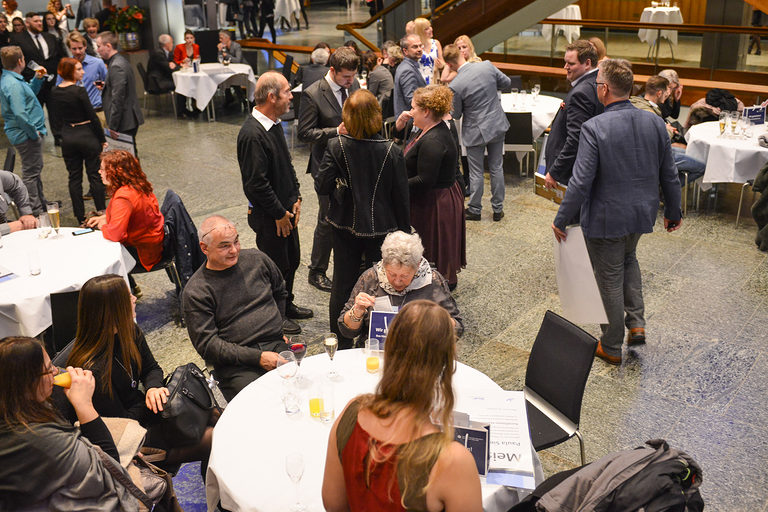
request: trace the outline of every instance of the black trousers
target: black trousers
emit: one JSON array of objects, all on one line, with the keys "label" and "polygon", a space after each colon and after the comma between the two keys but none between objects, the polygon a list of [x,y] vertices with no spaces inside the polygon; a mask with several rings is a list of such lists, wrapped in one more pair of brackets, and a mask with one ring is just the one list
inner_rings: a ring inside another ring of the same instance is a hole
[{"label": "black trousers", "polygon": [[62,129],[62,156],[69,175],[68,186],[74,214],[80,224],[85,220],[85,210],[82,196],[83,192],[82,182],[84,165],[93,198],[97,211],[106,209],[105,188],[99,175],[100,157],[102,148],[90,124],[72,126],[65,123]]},{"label": "black trousers", "polygon": [[293,303],[294,298],[293,289],[295,274],[300,262],[300,248],[299,237],[297,229],[293,229],[288,237],[281,237],[277,235],[275,220],[261,212],[251,209],[248,215],[248,224],[256,234],[256,242],[258,249],[268,255],[276,265],[283,276],[288,294],[286,305]]},{"label": "black trousers", "polygon": [[268,24],[272,37],[272,42],[276,44],[276,33],[274,25],[274,12],[264,13],[262,12],[260,19],[260,24],[259,28],[258,37],[262,37],[265,29]]},{"label": "black trousers", "polygon": [[338,326],[338,318],[362,272],[381,259],[381,246],[384,236],[370,238],[358,237],[345,230],[333,228],[332,232],[334,261],[334,269],[329,307],[330,331],[337,334],[340,349],[352,348],[354,340],[342,336]]},{"label": "black trousers", "polygon": [[326,219],[329,208],[329,196],[317,194],[319,207],[316,227],[314,231],[312,251],[309,267],[310,271],[325,273],[328,269],[331,251],[333,244],[332,227]]}]

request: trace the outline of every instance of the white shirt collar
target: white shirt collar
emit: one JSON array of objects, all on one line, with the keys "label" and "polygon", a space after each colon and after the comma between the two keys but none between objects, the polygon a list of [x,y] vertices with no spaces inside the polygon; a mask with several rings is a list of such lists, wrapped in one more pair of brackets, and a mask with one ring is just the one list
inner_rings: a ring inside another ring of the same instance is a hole
[{"label": "white shirt collar", "polygon": [[263,126],[266,131],[268,131],[275,125],[279,124],[279,121],[277,122],[272,121],[271,119],[257,109],[255,106],[252,111],[252,117],[256,120]]},{"label": "white shirt collar", "polygon": [[658,108],[658,104],[650,100],[647,100],[653,107]]},{"label": "white shirt collar", "polygon": [[586,72],[583,75],[572,82],[571,81],[571,86],[574,87],[581,81],[585,78],[590,74],[592,73],[596,73],[598,70],[598,68],[593,68],[593,69]]},{"label": "white shirt collar", "polygon": [[342,87],[335,82],[332,78],[329,70],[324,77],[328,83],[331,87],[335,95],[339,95],[341,93],[339,92]]}]

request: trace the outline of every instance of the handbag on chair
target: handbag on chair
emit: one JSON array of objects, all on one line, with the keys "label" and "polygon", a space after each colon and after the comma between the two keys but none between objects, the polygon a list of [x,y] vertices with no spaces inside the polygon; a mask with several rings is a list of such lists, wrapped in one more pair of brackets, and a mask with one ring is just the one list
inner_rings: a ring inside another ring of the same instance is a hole
[{"label": "handbag on chair", "polygon": [[212,414],[218,414],[220,410],[208,381],[201,370],[193,362],[178,367],[165,379],[165,386],[170,393],[161,413],[161,428],[166,439],[173,440],[174,444],[181,446],[194,444],[199,441],[209,424]]}]

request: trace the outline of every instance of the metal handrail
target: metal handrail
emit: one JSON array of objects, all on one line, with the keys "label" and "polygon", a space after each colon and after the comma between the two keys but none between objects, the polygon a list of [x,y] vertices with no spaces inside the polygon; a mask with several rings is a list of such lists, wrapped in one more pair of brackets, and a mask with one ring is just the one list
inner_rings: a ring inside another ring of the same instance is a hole
[{"label": "metal handrail", "polygon": [[647,29],[675,30],[681,32],[706,33],[726,33],[749,34],[763,35],[768,36],[768,28],[727,25],[719,25],[673,24],[619,21],[588,19],[579,20],[567,19],[546,18],[540,22],[541,24],[556,25],[573,25],[591,28]]}]

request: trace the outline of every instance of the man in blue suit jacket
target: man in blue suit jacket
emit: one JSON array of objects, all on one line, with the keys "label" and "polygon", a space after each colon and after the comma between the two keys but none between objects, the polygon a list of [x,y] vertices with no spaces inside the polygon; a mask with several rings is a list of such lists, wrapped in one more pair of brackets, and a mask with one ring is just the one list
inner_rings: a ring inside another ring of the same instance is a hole
[{"label": "man in blue suit jacket", "polygon": [[598,99],[595,81],[597,73],[597,52],[591,42],[584,40],[578,40],[567,46],[564,58],[567,79],[571,82],[572,88],[567,95],[563,104],[552,124],[551,131],[546,143],[545,152],[546,171],[545,184],[546,188],[554,188],[557,182],[567,185],[570,179],[578,147],[581,127],[585,121],[603,112],[603,106]]},{"label": "man in blue suit jacket", "polygon": [[659,206],[659,185],[664,195],[664,228],[671,232],[679,228],[681,223],[681,193],[676,169],[664,121],[651,113],[634,108],[628,99],[633,85],[633,74],[625,60],[609,59],[600,63],[596,82],[598,98],[606,107],[604,113],[589,120],[582,125],[577,155],[569,185],[552,226],[557,240],[564,240],[566,225],[581,208],[580,221],[609,323],[601,326],[603,334],[595,354],[610,364],[620,364],[625,323],[630,332],[627,344],[645,343],[645,323],[640,270],[636,257],[636,247],[641,235],[652,231]]}]

